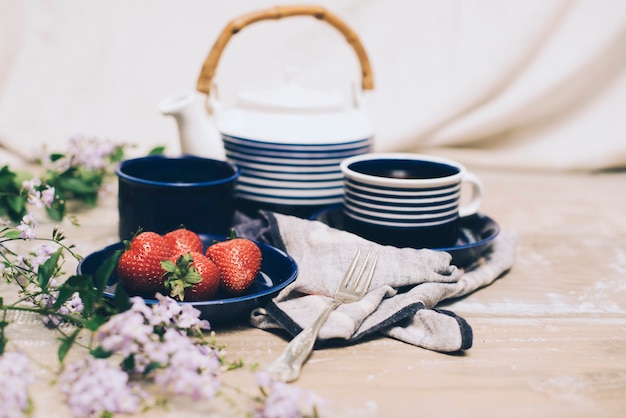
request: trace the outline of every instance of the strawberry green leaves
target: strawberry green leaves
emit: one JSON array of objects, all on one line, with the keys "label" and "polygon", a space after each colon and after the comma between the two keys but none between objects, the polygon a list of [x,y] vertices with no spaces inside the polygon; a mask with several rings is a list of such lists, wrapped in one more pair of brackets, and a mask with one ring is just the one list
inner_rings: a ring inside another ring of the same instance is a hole
[{"label": "strawberry green leaves", "polygon": [[191,264],[193,260],[190,252],[179,256],[175,263],[170,260],[165,260],[161,262],[162,268],[166,271],[165,278],[165,285],[167,289],[170,289],[170,296],[178,300],[184,300],[185,289],[201,282],[202,278],[195,268]]}]

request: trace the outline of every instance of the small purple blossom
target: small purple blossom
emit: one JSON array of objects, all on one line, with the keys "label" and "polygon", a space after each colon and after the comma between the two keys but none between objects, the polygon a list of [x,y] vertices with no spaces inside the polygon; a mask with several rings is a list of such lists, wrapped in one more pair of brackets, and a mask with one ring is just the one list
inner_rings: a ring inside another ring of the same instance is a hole
[{"label": "small purple blossom", "polygon": [[[52,314],[45,317],[43,319],[44,324],[50,328],[54,328],[59,326],[63,320],[62,316],[67,316],[76,313],[80,314],[84,310],[84,305],[78,293],[74,292],[70,298],[57,310],[56,314]],[[46,308],[50,308],[56,303],[58,292],[54,291],[44,295],[45,305]]]},{"label": "small purple blossom", "polygon": [[157,326],[169,324],[179,315],[182,309],[180,304],[173,299],[165,296],[157,292],[156,297],[159,303],[152,305],[151,314],[147,316],[147,319],[152,326]]},{"label": "small purple blossom", "polygon": [[193,337],[198,328],[208,329],[208,322],[199,319],[199,311],[189,305],[181,305],[169,297],[158,295],[158,304],[147,306],[142,298],[131,298],[132,305],[130,309],[113,317],[98,330],[96,337],[104,351],[119,354],[125,359],[133,359],[130,363],[124,362],[125,367],[133,366],[129,373],[153,373],[155,384],[165,392],[169,391],[178,395],[188,395],[194,400],[211,398],[215,396],[221,385],[218,375],[220,364],[218,354],[214,349],[198,343]]},{"label": "small purple blossom", "polygon": [[50,208],[55,198],[55,192],[56,194],[55,188],[50,186],[46,186],[46,187],[41,193],[41,200],[42,204],[48,208]]},{"label": "small purple blossom", "polygon": [[200,311],[189,304],[179,304],[173,299],[157,293],[156,298],[160,302],[152,307],[152,316],[150,316],[150,321],[151,325],[156,326],[172,323],[178,328],[191,330],[197,328],[204,330],[210,330],[210,325],[208,321],[199,319]]},{"label": "small purple blossom", "polygon": [[27,190],[27,203],[37,208],[47,207],[51,207],[55,197],[55,188],[47,185],[43,191],[38,190],[42,183],[39,178],[31,178],[33,179],[22,181],[22,190]]},{"label": "small purple blossom", "polygon": [[201,330],[207,330],[207,331],[211,329],[209,321],[199,319],[200,311],[196,309],[191,305],[183,305],[180,313],[175,319],[175,323],[179,328],[188,329],[197,328]]},{"label": "small purple blossom", "polygon": [[36,234],[34,230],[37,226],[37,222],[36,221],[33,213],[29,211],[26,215],[24,215],[20,223],[16,228],[21,232],[19,236],[20,238],[28,240],[33,240],[36,238]]},{"label": "small purple blossom", "polygon": [[[148,364],[150,364],[150,359],[142,360],[146,356],[142,354],[144,348],[155,337],[153,327],[147,324],[144,316],[141,311],[131,309],[113,317],[99,328],[96,338],[100,343],[101,347],[107,352],[118,353],[125,358],[132,355],[135,357],[135,368],[132,372],[143,373]],[[137,303],[137,299],[133,299],[133,307]]]},{"label": "small purple blossom", "polygon": [[38,178],[33,178],[29,180],[24,180],[22,183],[22,190],[27,190],[27,194],[32,195],[30,194],[35,194],[37,187],[38,187],[42,184],[40,179]]},{"label": "small purple blossom", "polygon": [[54,161],[53,165],[56,170],[65,171],[73,167],[83,166],[86,170],[103,170],[109,163],[107,158],[114,153],[116,146],[112,141],[95,138],[86,137],[81,135],[77,135],[70,138],[68,142],[67,152],[64,157]]},{"label": "small purple blossom", "polygon": [[204,346],[193,344],[192,340],[183,335],[172,327],[165,332],[163,347],[167,347],[164,351],[168,358],[168,367],[156,374],[154,381],[164,391],[170,390],[177,395],[189,395],[193,400],[210,399],[216,395],[221,385],[218,375],[220,363],[216,352]]},{"label": "small purple blossom", "polygon": [[35,208],[40,208],[44,206],[41,200],[41,193],[40,191],[36,191],[33,193],[28,195],[27,202],[31,205],[37,207]]},{"label": "small purple blossom", "polygon": [[[47,309],[51,309],[56,302],[59,293],[58,289],[59,285],[55,278],[51,278],[48,284],[47,290],[44,292],[40,286],[35,282],[31,282],[26,285],[23,290],[24,295],[31,299],[34,304],[37,304]],[[57,328],[63,321],[63,316],[82,313],[84,306],[78,292],[74,292],[68,300],[54,313],[43,317],[44,324],[50,328]],[[29,265],[36,276],[40,264],[36,264],[32,259],[26,259],[20,256],[20,264],[27,268]],[[41,250],[41,254],[46,254],[50,249],[44,244]]]},{"label": "small purple blossom", "polygon": [[299,418],[303,416],[302,410],[314,410],[321,401],[313,392],[282,382],[274,380],[265,372],[256,373],[257,383],[267,395],[264,403],[258,406],[254,413],[254,418]]},{"label": "small purple blossom", "polygon": [[34,251],[34,256],[29,259],[29,262],[34,273],[37,273],[39,266],[47,261],[56,250],[56,248],[50,244],[44,243]]},{"label": "small purple blossom", "polygon": [[112,414],[119,413],[135,413],[147,395],[136,385],[129,384],[127,374],[114,366],[104,359],[98,359],[88,356],[83,359],[67,366],[59,378],[58,384],[61,391],[65,397],[73,415],[77,417],[99,417],[106,413]]},{"label": "small purple blossom", "polygon": [[[144,373],[150,371],[150,367],[157,366],[163,369],[169,368],[173,359],[178,352],[190,352],[190,362],[198,348],[188,336],[191,327],[209,326],[199,319],[199,312],[193,307],[183,307],[171,298],[158,295],[159,303],[147,306],[142,298],[135,297],[131,299],[132,305],[130,309],[112,317],[109,321],[100,327],[96,336],[103,350],[107,352],[120,354],[123,358],[132,358],[133,369],[128,371],[135,373]],[[204,367],[195,367],[195,374],[203,373]],[[163,332],[154,332],[158,328]]]},{"label": "small purple blossom", "polygon": [[23,354],[19,352],[7,352],[0,356],[0,404],[2,406],[1,416],[12,418],[22,417],[31,404],[28,395],[28,387],[34,380],[34,374],[27,357]]}]

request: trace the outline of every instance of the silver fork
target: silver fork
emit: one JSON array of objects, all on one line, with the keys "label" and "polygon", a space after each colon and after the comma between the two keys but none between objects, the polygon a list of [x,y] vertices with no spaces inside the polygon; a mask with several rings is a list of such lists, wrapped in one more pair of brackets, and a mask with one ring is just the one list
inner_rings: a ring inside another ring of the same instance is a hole
[{"label": "silver fork", "polygon": [[368,272],[366,270],[370,256],[369,252],[364,262],[354,280],[351,280],[355,272],[360,255],[359,249],[350,264],[333,296],[333,300],[311,325],[300,332],[297,336],[292,339],[283,352],[277,359],[266,367],[265,371],[277,380],[288,382],[295,380],[299,377],[302,366],[312,352],[318,333],[332,311],[344,303],[353,303],[362,299],[367,292],[371,283],[378,258],[378,253],[370,264]]}]

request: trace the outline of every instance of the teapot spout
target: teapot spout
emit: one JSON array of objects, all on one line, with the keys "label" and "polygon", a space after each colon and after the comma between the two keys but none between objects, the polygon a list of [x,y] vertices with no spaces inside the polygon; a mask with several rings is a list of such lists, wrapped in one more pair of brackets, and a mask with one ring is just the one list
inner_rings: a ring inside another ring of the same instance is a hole
[{"label": "teapot spout", "polygon": [[184,154],[223,160],[225,159],[225,154],[220,135],[215,125],[207,113],[202,107],[199,96],[192,93],[174,95],[164,99],[159,103],[159,108],[163,115],[172,116],[176,121],[178,129],[181,152]]}]

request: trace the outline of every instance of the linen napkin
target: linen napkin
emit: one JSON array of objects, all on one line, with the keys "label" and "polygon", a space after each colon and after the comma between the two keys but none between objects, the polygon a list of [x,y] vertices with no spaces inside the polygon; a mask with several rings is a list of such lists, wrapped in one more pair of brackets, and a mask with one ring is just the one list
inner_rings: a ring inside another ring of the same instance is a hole
[{"label": "linen napkin", "polygon": [[328,342],[350,344],[376,334],[382,334],[424,348],[441,352],[452,352],[469,349],[472,345],[473,334],[470,326],[464,319],[449,311],[435,308],[443,300],[466,295],[493,282],[512,266],[516,244],[516,235],[510,232],[501,232],[494,241],[490,251],[466,270],[451,265],[451,255],[445,252],[426,249],[399,248],[377,244],[345,231],[332,228],[323,223],[261,210],[259,217],[254,219],[238,214],[235,227],[239,235],[270,244],[285,251],[295,259],[299,269],[298,279],[282,290],[267,306],[252,311],[250,324],[261,329],[282,329],[294,336],[311,323],[330,302],[333,294],[356,251],[379,253],[378,264],[368,294],[359,302],[341,305],[330,316],[320,331],[316,345]]}]

